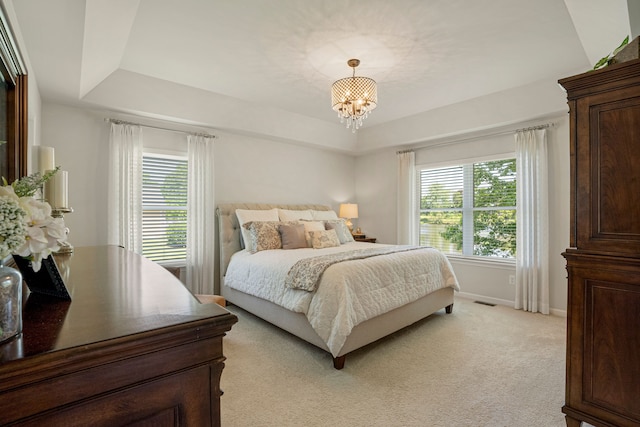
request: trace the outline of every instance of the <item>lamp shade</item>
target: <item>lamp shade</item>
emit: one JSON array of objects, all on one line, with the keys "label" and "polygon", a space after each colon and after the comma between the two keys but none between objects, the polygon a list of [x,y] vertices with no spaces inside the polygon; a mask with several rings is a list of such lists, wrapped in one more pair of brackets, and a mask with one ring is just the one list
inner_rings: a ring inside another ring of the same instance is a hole
[{"label": "lamp shade", "polygon": [[377,84],[373,79],[365,77],[355,76],[355,69],[360,63],[360,59],[350,59],[347,63],[353,70],[352,77],[345,78],[338,80],[333,83],[331,91],[332,103],[332,109],[337,112],[341,122],[346,118],[347,124],[347,128],[351,127],[353,132],[361,126],[364,119],[367,118],[369,113],[377,107],[378,100],[377,95]]},{"label": "lamp shade", "polygon": [[341,204],[340,207],[339,213],[339,217],[344,218],[351,219],[358,218],[358,204],[348,203],[346,204]]}]

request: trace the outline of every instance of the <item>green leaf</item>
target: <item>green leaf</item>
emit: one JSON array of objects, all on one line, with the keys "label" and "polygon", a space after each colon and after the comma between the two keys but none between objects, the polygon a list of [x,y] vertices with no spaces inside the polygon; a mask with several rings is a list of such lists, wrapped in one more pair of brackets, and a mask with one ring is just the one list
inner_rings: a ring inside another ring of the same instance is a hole
[{"label": "green leaf", "polygon": [[57,173],[60,167],[58,165],[54,170],[48,171],[43,176],[38,172],[32,174],[21,178],[15,181],[11,184],[14,189],[15,193],[18,197],[32,197],[38,190],[42,188],[43,184],[48,181],[51,177]]},{"label": "green leaf", "polygon": [[610,56],[606,56],[602,58],[594,65],[593,70],[595,70],[599,69],[603,67],[608,63],[609,57]]},{"label": "green leaf", "polygon": [[629,36],[627,35],[620,45],[611,53],[604,57],[599,60],[594,66],[592,70],[596,70],[604,67],[607,66],[611,58],[612,58],[618,53],[628,44],[629,40]]},{"label": "green leaf", "polygon": [[626,37],[620,45],[613,51],[611,55],[612,57],[616,55],[618,53],[628,44],[629,40],[629,36],[626,36]]}]

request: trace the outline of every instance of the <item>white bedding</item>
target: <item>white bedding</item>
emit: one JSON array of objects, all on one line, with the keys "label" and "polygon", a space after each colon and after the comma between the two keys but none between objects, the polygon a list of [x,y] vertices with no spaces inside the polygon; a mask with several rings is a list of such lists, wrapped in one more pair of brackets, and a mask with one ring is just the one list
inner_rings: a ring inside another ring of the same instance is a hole
[{"label": "white bedding", "polygon": [[446,257],[440,252],[431,248],[395,253],[358,260],[346,261],[333,265],[324,272],[317,290],[313,292],[288,288],[284,283],[289,270],[299,259],[355,249],[370,247],[377,244],[354,242],[336,247],[322,249],[268,250],[250,254],[245,250],[235,253],[230,262],[224,279],[225,285],[238,290],[267,300],[293,311],[305,314],[313,328],[326,343],[335,358],[338,354],[351,330],[360,323],[413,301],[443,287],[452,287],[459,291],[458,282]]}]

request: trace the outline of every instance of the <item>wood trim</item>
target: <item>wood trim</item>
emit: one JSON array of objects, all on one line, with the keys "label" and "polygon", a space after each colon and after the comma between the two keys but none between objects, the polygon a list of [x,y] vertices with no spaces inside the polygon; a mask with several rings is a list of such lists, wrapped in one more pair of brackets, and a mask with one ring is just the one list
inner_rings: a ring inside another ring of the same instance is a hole
[{"label": "wood trim", "polygon": [[27,175],[28,171],[28,90],[28,75],[21,75],[17,77],[16,94],[18,101],[16,108],[18,127],[16,138],[17,174],[20,177]]},{"label": "wood trim", "polygon": [[640,59],[630,61],[609,66],[599,70],[590,71],[571,77],[560,79],[559,84],[567,90],[567,99],[570,101],[583,97],[618,89],[624,89],[640,85]]},{"label": "wood trim", "polygon": [[7,105],[8,109],[7,114],[7,136],[8,141],[7,160],[8,172],[6,178],[8,182],[13,182],[14,180],[26,175],[28,170],[28,77],[25,75],[16,76],[16,85],[8,93]]}]

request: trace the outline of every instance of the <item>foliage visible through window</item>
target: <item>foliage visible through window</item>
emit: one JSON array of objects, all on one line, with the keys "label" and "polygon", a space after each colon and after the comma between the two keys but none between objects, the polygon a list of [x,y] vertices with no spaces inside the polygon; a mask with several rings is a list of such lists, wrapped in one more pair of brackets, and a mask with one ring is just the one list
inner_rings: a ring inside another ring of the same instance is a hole
[{"label": "foliage visible through window", "polygon": [[516,167],[515,158],[420,171],[420,245],[436,247],[446,253],[507,258],[515,258],[516,252]]},{"label": "foliage visible through window", "polygon": [[160,262],[186,259],[187,209],[187,172],[188,162],[184,159],[173,158],[144,154],[143,159],[143,188],[142,192],[143,212],[142,226],[143,230],[143,255],[152,260]]}]

